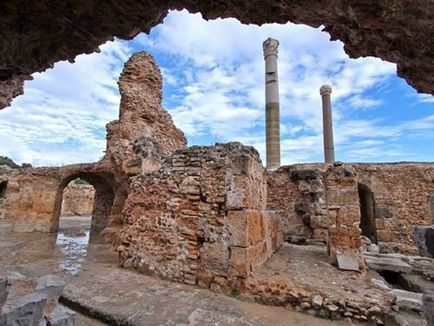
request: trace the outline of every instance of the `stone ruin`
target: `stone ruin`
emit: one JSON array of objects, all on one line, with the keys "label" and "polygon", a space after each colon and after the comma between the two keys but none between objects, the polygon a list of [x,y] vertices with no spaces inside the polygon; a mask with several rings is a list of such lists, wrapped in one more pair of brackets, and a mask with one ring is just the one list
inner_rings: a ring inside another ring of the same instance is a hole
[{"label": "stone ruin", "polygon": [[[145,52],[133,54],[126,64],[119,80],[121,99],[119,120],[107,124],[107,146],[105,155],[99,162],[51,168],[25,168],[8,171],[0,176],[0,220],[13,222],[15,231],[55,232],[58,228],[63,194],[68,184],[76,178],[84,179],[95,188],[91,229],[101,239],[113,243],[118,253],[121,266],[167,279],[227,293],[241,293],[266,304],[289,305],[332,318],[353,317],[358,320],[372,320],[380,324],[396,302],[409,309],[422,311],[422,294],[415,299],[389,289],[378,289],[373,292],[373,299],[358,298],[357,305],[330,293],[318,294],[314,285],[299,286],[271,279],[258,280],[258,272],[291,243],[328,247],[329,263],[343,270],[357,272],[363,279],[368,269],[413,272],[434,281],[434,265],[431,258],[408,259],[403,256],[388,256],[387,253],[418,254],[418,246],[431,246],[429,237],[418,236],[413,241],[414,225],[432,231],[433,217],[432,200],[434,192],[434,163],[356,164],[300,164],[281,167],[274,171],[266,171],[255,148],[236,143],[186,147],[186,137],[174,124],[170,116],[162,107],[162,77],[154,59]],[[428,319],[432,311],[432,295],[424,298]]]}]

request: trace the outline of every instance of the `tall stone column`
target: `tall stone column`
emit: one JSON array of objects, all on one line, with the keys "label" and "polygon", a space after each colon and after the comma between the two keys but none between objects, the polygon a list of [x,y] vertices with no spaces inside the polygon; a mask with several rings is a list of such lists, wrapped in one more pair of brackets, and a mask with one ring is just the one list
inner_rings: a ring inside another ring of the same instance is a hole
[{"label": "tall stone column", "polygon": [[331,86],[327,85],[323,85],[320,89],[320,93],[322,98],[323,120],[323,127],[324,149],[324,155],[326,163],[332,163],[335,161],[334,154],[333,128],[332,123],[332,117],[331,96],[332,90]]},{"label": "tall stone column", "polygon": [[266,98],[266,167],[270,170],[274,170],[280,167],[280,117],[279,98],[278,79],[277,58],[279,42],[273,38],[269,38],[263,42],[263,48],[265,64]]}]

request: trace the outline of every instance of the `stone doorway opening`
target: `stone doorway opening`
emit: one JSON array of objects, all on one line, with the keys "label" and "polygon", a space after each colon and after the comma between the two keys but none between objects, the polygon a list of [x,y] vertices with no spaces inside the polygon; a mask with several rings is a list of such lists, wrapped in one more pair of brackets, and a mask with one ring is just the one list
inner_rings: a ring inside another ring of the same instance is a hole
[{"label": "stone doorway opening", "polygon": [[0,184],[0,199],[3,199],[5,197],[6,193],[7,185],[7,181],[1,181]]},{"label": "stone doorway opening", "polygon": [[112,210],[115,194],[115,189],[114,176],[108,173],[85,173],[71,175],[62,180],[56,194],[52,231],[59,232],[59,227],[62,232],[71,232],[70,235],[81,236],[86,236],[92,240],[97,239],[102,230],[108,225]]},{"label": "stone doorway opening", "polygon": [[360,223],[360,227],[362,231],[362,235],[368,237],[373,243],[377,243],[377,237],[375,220],[374,207],[374,199],[373,192],[367,186],[362,184],[358,184],[358,189],[360,208],[361,218]]},{"label": "stone doorway opening", "polygon": [[66,235],[73,237],[86,237],[88,238],[90,230],[93,206],[94,204],[95,188],[85,180],[78,178],[76,178],[67,185],[63,191],[63,194],[61,208],[61,214],[59,218],[59,231],[63,232]]}]

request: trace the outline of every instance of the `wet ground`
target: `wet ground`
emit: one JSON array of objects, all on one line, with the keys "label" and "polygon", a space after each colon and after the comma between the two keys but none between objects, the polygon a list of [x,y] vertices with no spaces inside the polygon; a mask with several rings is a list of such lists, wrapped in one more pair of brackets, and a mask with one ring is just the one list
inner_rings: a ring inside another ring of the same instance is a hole
[{"label": "wet ground", "polygon": [[93,243],[88,244],[89,230],[89,219],[78,217],[72,217],[61,221],[59,234],[34,233],[26,234],[12,233],[8,223],[0,223],[0,265],[7,270],[19,272],[30,277],[45,275],[49,273],[61,276],[67,283],[62,300],[69,306],[87,313],[104,321],[103,323],[80,315],[77,316],[77,325],[88,326],[110,324],[137,325],[279,325],[313,325],[345,325],[345,322],[333,322],[290,311],[283,308],[267,306],[243,301],[194,287],[167,281],[119,268],[117,264],[117,256],[111,246]]}]

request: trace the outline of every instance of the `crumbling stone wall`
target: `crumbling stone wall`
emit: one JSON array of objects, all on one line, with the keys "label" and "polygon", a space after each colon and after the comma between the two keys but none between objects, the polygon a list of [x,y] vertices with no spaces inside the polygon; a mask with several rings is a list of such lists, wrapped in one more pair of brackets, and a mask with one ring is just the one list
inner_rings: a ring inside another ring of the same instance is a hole
[{"label": "crumbling stone wall", "polygon": [[327,239],[328,220],[326,219],[325,192],[322,175],[322,170],[320,165],[310,164],[312,165],[298,164],[297,165],[285,166],[274,172],[267,172],[268,198],[267,209],[280,216],[285,240],[294,243],[304,243],[308,240],[312,240],[325,243]]},{"label": "crumbling stone wall", "polygon": [[96,189],[92,211],[92,229],[102,229],[108,224],[116,187],[114,176],[105,164],[96,163],[94,164],[83,164],[71,165],[58,168],[34,168],[16,169],[0,177],[7,181],[7,188],[0,206],[0,216],[5,220],[14,222],[14,231],[30,232],[32,231],[51,232],[57,231],[64,188],[73,180],[79,176],[90,183]]},{"label": "crumbling stone wall", "polygon": [[255,149],[237,143],[230,143],[207,147],[192,147],[178,151],[157,171],[137,176],[132,184],[132,190],[128,198],[124,212],[126,224],[121,232],[121,244],[118,248],[122,265],[131,266],[140,271],[150,271],[167,278],[190,284],[197,284],[208,287],[227,287],[229,283],[245,279],[251,271],[262,264],[282,244],[282,239],[279,220],[273,220],[272,216],[266,212],[266,184],[265,171]]},{"label": "crumbling stone wall", "polygon": [[92,185],[88,184],[82,184],[72,181],[65,189],[63,193],[63,200],[62,205],[61,216],[90,216],[92,212],[95,190]]},{"label": "crumbling stone wall", "polygon": [[428,225],[433,224],[430,205],[430,199],[434,191],[434,163],[393,163],[391,164],[355,164],[353,165],[358,175],[358,182],[364,184],[373,192],[374,200],[374,210],[377,239],[381,249],[384,251],[394,251],[405,253],[417,254],[417,250],[412,239],[413,227],[416,225]]},{"label": "crumbling stone wall", "polygon": [[[121,98],[119,119],[107,124],[107,144],[105,156],[98,162],[92,164],[72,165],[59,168],[46,168],[22,169],[7,172],[8,191],[5,199],[0,199],[0,218],[14,220],[17,230],[26,231],[57,231],[63,191],[70,181],[77,177],[82,176],[94,186],[96,190],[92,212],[92,229],[103,230],[108,224],[112,230],[107,230],[107,240],[113,241],[123,222],[122,209],[130,191],[130,178],[140,173],[158,170],[163,162],[174,152],[186,146],[184,133],[175,126],[169,113],[162,108],[162,78],[161,73],[153,57],[143,51],[132,55],[125,65],[119,80],[119,87]],[[65,195],[66,206],[70,198],[67,191]]]},{"label": "crumbling stone wall", "polygon": [[[431,205],[432,195],[434,191],[434,163],[405,163],[373,164],[366,164],[345,164],[341,166],[328,166],[324,164],[301,164],[282,167],[277,172],[267,172],[268,184],[268,209],[275,210],[282,220],[283,232],[287,241],[328,242],[334,233],[330,227],[336,223],[344,225],[359,225],[361,217],[358,187],[362,184],[372,192],[374,204],[374,213],[376,237],[382,251],[394,251],[417,254],[417,249],[412,240],[413,226],[432,224]],[[358,245],[358,236],[360,231],[351,227],[347,233],[347,241],[354,246]]]},{"label": "crumbling stone wall", "polygon": [[121,97],[119,120],[115,120],[107,124],[107,142],[105,159],[109,160],[117,172],[119,178],[136,175],[142,172],[149,172],[158,169],[163,161],[177,150],[186,146],[187,142],[183,132],[174,125],[172,118],[168,112],[162,108],[162,76],[154,58],[146,52],[137,52],[131,56],[125,64],[118,83]]}]

